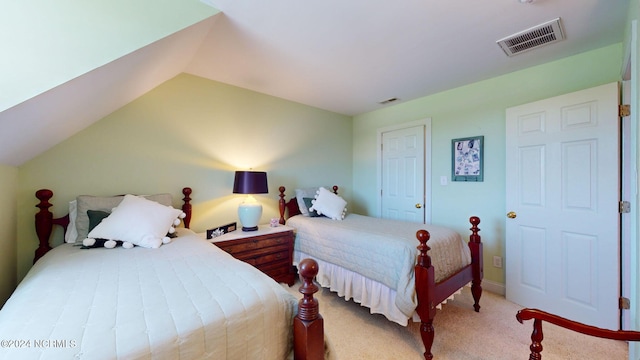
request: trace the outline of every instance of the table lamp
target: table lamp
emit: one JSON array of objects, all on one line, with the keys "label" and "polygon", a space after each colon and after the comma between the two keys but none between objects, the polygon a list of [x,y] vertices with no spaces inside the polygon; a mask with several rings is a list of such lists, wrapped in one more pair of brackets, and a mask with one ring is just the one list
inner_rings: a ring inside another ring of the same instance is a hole
[{"label": "table lamp", "polygon": [[236,171],[235,174],[233,193],[238,194],[248,194],[247,198],[238,206],[238,216],[241,223],[243,231],[253,231],[258,230],[258,224],[262,214],[262,206],[251,194],[264,194],[268,193],[267,175],[266,172],[250,171]]}]

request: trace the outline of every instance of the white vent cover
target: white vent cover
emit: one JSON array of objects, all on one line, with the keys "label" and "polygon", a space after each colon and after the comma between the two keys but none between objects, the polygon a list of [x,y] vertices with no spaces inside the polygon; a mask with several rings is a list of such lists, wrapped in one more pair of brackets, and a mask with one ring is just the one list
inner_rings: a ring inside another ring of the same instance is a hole
[{"label": "white vent cover", "polygon": [[520,53],[537,48],[541,46],[553,43],[564,39],[560,18],[555,19],[520,32],[497,41],[497,43],[508,56],[513,56]]}]

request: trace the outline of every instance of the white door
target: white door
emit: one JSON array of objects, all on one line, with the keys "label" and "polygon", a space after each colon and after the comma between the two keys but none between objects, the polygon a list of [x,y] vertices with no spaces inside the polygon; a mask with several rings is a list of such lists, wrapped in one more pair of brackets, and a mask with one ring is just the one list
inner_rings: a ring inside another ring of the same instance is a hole
[{"label": "white door", "polygon": [[506,177],[507,211],[512,215],[506,221],[506,295],[508,299],[525,307],[534,307],[591,325],[611,329],[619,329],[619,247],[620,243],[618,201],[619,197],[619,152],[618,85],[613,83],[508,109],[506,113]]},{"label": "white door", "polygon": [[382,208],[382,217],[421,223],[425,223],[425,129],[423,125],[409,127],[382,132],[382,144],[381,148],[382,156]]}]

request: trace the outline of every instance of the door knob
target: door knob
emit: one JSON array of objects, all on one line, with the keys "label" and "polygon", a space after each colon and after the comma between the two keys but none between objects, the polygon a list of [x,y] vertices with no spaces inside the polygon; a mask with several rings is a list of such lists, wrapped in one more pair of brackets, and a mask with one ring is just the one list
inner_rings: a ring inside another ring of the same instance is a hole
[{"label": "door knob", "polygon": [[418,203],[414,206],[419,209],[422,208],[422,204]]},{"label": "door knob", "polygon": [[517,217],[517,214],[515,212],[511,211],[507,213],[507,217],[511,219],[513,219]]}]

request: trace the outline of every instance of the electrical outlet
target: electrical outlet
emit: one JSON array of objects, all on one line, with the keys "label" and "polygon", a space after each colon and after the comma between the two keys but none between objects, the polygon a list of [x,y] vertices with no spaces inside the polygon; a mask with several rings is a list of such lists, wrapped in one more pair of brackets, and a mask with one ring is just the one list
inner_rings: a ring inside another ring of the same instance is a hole
[{"label": "electrical outlet", "polygon": [[502,257],[498,256],[493,256],[493,266],[497,268],[502,268]]}]

